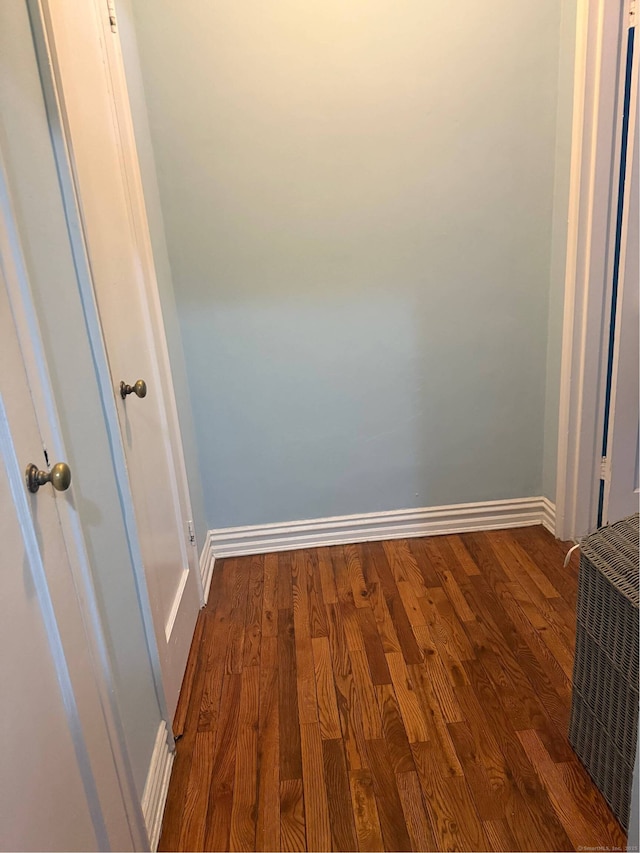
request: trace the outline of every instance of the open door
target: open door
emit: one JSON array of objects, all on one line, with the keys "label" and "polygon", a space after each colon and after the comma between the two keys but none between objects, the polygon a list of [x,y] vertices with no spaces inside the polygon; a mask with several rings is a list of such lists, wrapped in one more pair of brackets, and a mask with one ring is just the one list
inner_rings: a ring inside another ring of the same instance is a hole
[{"label": "open door", "polygon": [[139,185],[139,175],[117,33],[113,32],[107,3],[94,0],[78,4],[75,0],[44,0],[30,5],[46,102],[76,262],[89,267],[91,283],[111,380],[109,392],[116,401],[121,441],[124,448],[139,545],[146,578],[161,669],[162,686],[169,719],[174,715],[197,615],[203,596],[185,470],[145,212]]}]

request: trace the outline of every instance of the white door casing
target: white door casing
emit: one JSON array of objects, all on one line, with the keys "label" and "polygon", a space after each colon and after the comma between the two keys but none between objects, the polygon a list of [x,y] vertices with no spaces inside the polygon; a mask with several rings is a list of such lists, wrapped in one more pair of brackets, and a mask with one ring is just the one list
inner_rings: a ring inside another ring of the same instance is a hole
[{"label": "white door casing", "polygon": [[[173,717],[202,593],[196,547],[191,543],[187,523],[191,516],[183,456],[143,200],[116,34],[112,33],[105,3],[40,0],[36,7],[43,23],[56,103],[47,106],[57,114],[65,146],[56,153],[71,170],[75,196],[111,377],[111,390],[116,402],[152,614],[168,716]],[[145,379],[149,391],[143,400],[131,395],[124,401],[119,396],[120,380],[132,385],[138,379]]]},{"label": "white door casing", "polygon": [[612,195],[617,186],[621,122],[620,96],[623,83],[620,79],[620,60],[629,24],[628,3],[621,4],[616,0],[579,0],[577,7],[572,140],[559,415],[556,505],[556,536],[562,539],[576,539],[595,529],[597,520],[604,416],[604,372],[606,340],[602,330],[607,329],[611,287],[612,243],[616,219],[611,217]]},{"label": "white door casing", "polygon": [[631,84],[627,165],[625,180],[625,202],[623,210],[621,234],[621,249],[612,371],[612,379],[604,485],[603,523],[613,523],[639,510],[638,472],[640,384],[639,332],[640,328],[639,308],[640,213],[640,168],[637,100],[638,96],[638,48],[636,44]]}]

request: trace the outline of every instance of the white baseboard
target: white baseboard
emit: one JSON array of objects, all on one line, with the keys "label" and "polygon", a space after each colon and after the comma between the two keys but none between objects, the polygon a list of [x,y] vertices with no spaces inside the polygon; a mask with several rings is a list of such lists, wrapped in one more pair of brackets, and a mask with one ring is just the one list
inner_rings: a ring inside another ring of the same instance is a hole
[{"label": "white baseboard", "polygon": [[204,603],[207,603],[211,582],[215,560],[212,539],[212,531],[208,531],[203,549],[200,558],[200,569],[204,599]]},{"label": "white baseboard", "polygon": [[205,561],[208,572],[213,571],[213,558],[238,556],[321,546],[400,538],[405,538],[535,525],[542,524],[553,533],[555,529],[555,506],[545,497],[534,497],[381,512],[242,527],[215,529],[208,532],[205,551],[208,547],[210,565]]},{"label": "white baseboard", "polygon": [[544,496],[541,500],[543,505],[541,519],[542,524],[552,535],[556,536],[556,509],[555,504]]},{"label": "white baseboard", "polygon": [[149,838],[150,850],[155,852],[158,846],[172,766],[175,754],[169,747],[169,734],[165,721],[161,721],[157,734],[142,798],[142,810]]}]

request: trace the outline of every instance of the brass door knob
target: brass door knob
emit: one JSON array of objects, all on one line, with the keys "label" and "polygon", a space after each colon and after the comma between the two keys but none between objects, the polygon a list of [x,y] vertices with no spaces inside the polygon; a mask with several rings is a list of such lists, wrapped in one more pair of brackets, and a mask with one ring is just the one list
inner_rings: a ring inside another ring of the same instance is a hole
[{"label": "brass door knob", "polygon": [[32,463],[28,465],[25,472],[27,488],[31,493],[36,493],[40,486],[50,482],[55,490],[60,491],[64,491],[69,488],[71,480],[71,472],[69,466],[65,463],[61,462],[54,465],[49,472],[39,470],[37,466]]},{"label": "brass door knob", "polygon": [[145,380],[140,379],[135,382],[133,386],[127,384],[122,380],[120,384],[120,394],[123,400],[130,394],[135,393],[137,397],[144,398],[147,393],[147,386]]}]

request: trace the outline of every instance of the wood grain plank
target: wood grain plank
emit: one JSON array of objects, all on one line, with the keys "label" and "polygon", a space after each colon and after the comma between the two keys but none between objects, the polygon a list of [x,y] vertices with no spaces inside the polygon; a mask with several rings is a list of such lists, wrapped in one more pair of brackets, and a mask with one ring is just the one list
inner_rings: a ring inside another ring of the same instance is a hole
[{"label": "wood grain plank", "polygon": [[518,849],[518,845],[510,831],[509,827],[505,819],[483,821],[483,827],[490,846],[490,850],[500,853],[509,853]]},{"label": "wood grain plank", "polygon": [[313,723],[318,722],[318,705],[316,693],[316,682],[312,646],[310,621],[308,601],[306,563],[303,552],[292,552],[292,581],[296,668],[296,678],[298,702],[298,714],[300,724]]},{"label": "wood grain plank", "polygon": [[398,851],[411,850],[411,842],[405,822],[400,799],[398,792],[396,778],[392,768],[385,742],[381,740],[367,741],[367,750],[383,839],[388,850]]},{"label": "wood grain plank", "polygon": [[527,641],[536,644],[527,633],[526,639],[503,609],[495,594],[484,581],[482,577],[471,578],[469,590],[473,590],[474,597],[485,612],[490,614],[503,638],[502,646],[510,650],[535,691],[541,703],[546,710],[554,724],[561,731],[565,731],[568,725],[568,716],[570,708],[570,692],[564,683],[565,676],[563,672],[560,694],[558,691],[558,682],[553,683],[550,679],[550,668],[540,662],[540,649],[536,655]]},{"label": "wood grain plank", "polygon": [[326,612],[319,567],[318,557],[319,549],[314,549],[307,553],[308,562],[307,565],[307,588],[309,608],[309,618],[312,638],[328,636],[328,630],[326,622]]},{"label": "wood grain plank", "polygon": [[593,845],[594,831],[569,790],[558,767],[549,756],[536,732],[531,730],[516,733],[518,738],[537,773],[540,781],[545,788],[556,813],[564,827],[567,834],[577,848],[585,848]]},{"label": "wood grain plank", "polygon": [[364,650],[364,640],[360,629],[359,612],[359,608],[356,608],[352,600],[340,602],[339,605],[342,619],[342,623],[346,644],[349,651],[356,650]]},{"label": "wood grain plank", "polygon": [[384,550],[384,546],[382,542],[370,542],[359,546],[363,572],[367,585],[374,580],[378,581],[384,595],[387,600],[398,595],[396,583]]},{"label": "wood grain plank", "polygon": [[397,582],[398,590],[406,615],[412,629],[419,627],[426,627],[426,622],[424,614],[420,606],[418,597],[415,594],[413,586],[409,582],[401,580]]},{"label": "wood grain plank", "polygon": [[459,621],[463,623],[475,620],[475,615],[469,606],[460,589],[452,573],[448,571],[443,571],[440,576],[441,578],[441,584],[447,596]]},{"label": "wood grain plank", "polygon": [[306,828],[302,779],[288,779],[280,782],[280,789],[281,851],[291,851],[295,853],[306,850]]},{"label": "wood grain plank", "polygon": [[428,677],[444,718],[446,722],[456,722],[464,719],[455,695],[455,689],[468,679],[459,661],[451,656],[447,646],[436,646],[433,642],[429,629],[425,627],[413,630],[424,657],[423,664],[410,669],[414,682],[417,678]]},{"label": "wood grain plank", "polygon": [[305,551],[290,551],[291,590],[292,588],[293,614],[296,638],[300,636],[307,638],[311,637],[308,600]]},{"label": "wood grain plank", "polygon": [[413,759],[406,733],[392,685],[377,685],[375,689],[377,701],[381,716],[383,733],[393,770],[396,774],[414,771]]},{"label": "wood grain plank", "polygon": [[327,615],[328,639],[331,656],[332,666],[334,673],[345,676],[351,673],[349,653],[345,633],[340,604],[326,604],[325,607]]},{"label": "wood grain plank", "polygon": [[350,655],[353,678],[355,687],[362,713],[363,734],[366,740],[378,739],[382,738],[382,723],[366,655],[362,650],[351,650]]},{"label": "wood grain plank", "polygon": [[[443,588],[439,587],[430,590],[429,599],[421,599],[421,607],[426,604],[435,605],[439,617],[434,626],[433,630],[446,626],[447,637],[453,654],[461,661],[473,659],[474,654],[463,625],[458,618]],[[435,632],[433,638],[438,638]]]},{"label": "wood grain plank", "polygon": [[282,552],[277,555],[278,559],[277,602],[278,610],[293,610],[292,576],[291,559],[291,552]]},{"label": "wood grain plank", "polygon": [[181,815],[180,830],[176,849],[199,851],[204,850],[205,830],[214,753],[215,741],[215,734],[211,732],[198,732],[195,736],[191,765],[187,783],[183,810]]},{"label": "wood grain plank", "polygon": [[331,849],[331,837],[330,820],[326,784],[324,776],[324,763],[319,723],[301,724],[302,766],[307,848],[311,850],[323,851]]},{"label": "wood grain plank", "polygon": [[354,603],[354,598],[344,550],[342,546],[337,545],[329,548],[332,563],[338,602],[343,603],[345,602]]},{"label": "wood grain plank", "polygon": [[198,731],[215,731],[217,725],[226,657],[224,646],[217,646],[218,651],[210,655],[202,677],[202,691],[197,726]]},{"label": "wood grain plank", "polygon": [[495,796],[491,780],[481,758],[478,754],[478,746],[466,721],[448,724],[448,729],[459,759],[479,817],[482,821],[491,820],[498,820],[504,817],[505,809],[505,802],[503,798]]},{"label": "wood grain plank", "polygon": [[280,794],[279,717],[279,669],[277,638],[263,636],[261,654],[258,732],[258,793],[256,823],[256,851],[272,851],[280,849]]},{"label": "wood grain plank", "polygon": [[413,553],[407,540],[398,539],[383,542],[382,545],[396,583],[402,582],[407,584],[412,588],[414,596],[421,597],[426,594],[427,585]]},{"label": "wood grain plank", "polygon": [[354,851],[357,847],[357,842],[350,787],[343,746],[340,738],[322,741],[324,774],[329,812],[332,845],[323,849],[339,851]]},{"label": "wood grain plank", "polygon": [[388,606],[379,582],[368,583],[370,605],[376,624],[381,643],[383,647],[384,653],[401,651],[401,646],[394,626],[391,617]]},{"label": "wood grain plank", "polygon": [[445,537],[450,548],[467,577],[469,577],[480,574],[480,569],[474,561],[459,535],[452,535]]},{"label": "wood grain plank", "polygon": [[575,606],[577,590],[577,572],[569,566],[566,570],[563,564],[565,556],[574,543],[557,541],[546,531],[542,528],[533,527],[528,529],[524,528],[511,531],[509,538],[512,542],[517,544],[519,551],[529,558],[534,567],[534,573],[541,572],[549,582],[551,587],[571,605]]},{"label": "wood grain plank", "polygon": [[358,699],[352,674],[342,675],[334,671],[334,677],[339,717],[348,770],[368,769],[368,761],[364,734],[362,710]]},{"label": "wood grain plank", "polygon": [[[511,641],[505,643],[505,635],[498,627],[491,616],[492,610],[488,604],[484,606],[481,602],[476,605],[482,608],[482,615],[474,625],[468,623],[466,630],[473,642],[474,648],[486,674],[500,698],[500,705],[508,714],[509,721],[513,729],[534,728],[540,732],[555,761],[569,760],[572,755],[565,733],[553,722],[540,698],[540,693],[547,695],[551,689],[549,684],[542,679],[537,664],[527,665],[527,659],[516,644],[512,652]],[[508,623],[504,614],[497,617],[506,631]],[[467,588],[464,594],[471,595],[473,589]],[[509,686],[509,681],[513,686],[513,691]]]},{"label": "wood grain plank", "polygon": [[418,778],[422,790],[424,803],[436,841],[439,850],[483,851],[488,849],[488,843],[465,780],[462,776],[448,776],[439,763],[436,755],[429,744],[416,743],[411,746]]},{"label": "wood grain plank", "polygon": [[278,618],[278,577],[279,571],[277,554],[265,554],[263,562],[263,605],[261,629],[263,637],[271,637],[277,635]]},{"label": "wood grain plank", "polygon": [[413,683],[402,655],[395,653],[386,655],[395,693],[407,736],[408,742],[428,742],[430,738],[427,723],[414,689]]},{"label": "wood grain plank", "polygon": [[245,622],[243,657],[243,667],[251,667],[258,666],[260,662],[260,647],[262,632],[263,603],[264,559],[262,555],[252,556],[249,574],[247,604]]},{"label": "wood grain plank", "polygon": [[347,568],[347,572],[351,588],[354,605],[358,608],[369,608],[369,593],[363,573],[359,551],[355,545],[349,544],[344,546],[344,556]]},{"label": "wood grain plank", "polygon": [[582,813],[597,832],[599,838],[607,839],[606,846],[623,849],[627,841],[627,836],[600,792],[595,786],[583,765],[575,757],[570,761],[556,764],[566,787]]},{"label": "wood grain plank", "polygon": [[329,548],[317,548],[318,567],[323,599],[325,605],[334,604],[338,601],[332,562]]},{"label": "wood grain plank", "polygon": [[386,659],[384,647],[380,636],[372,609],[368,607],[358,609],[358,618],[365,651],[369,665],[372,680],[375,685],[392,683]]},{"label": "wood grain plank", "polygon": [[486,720],[491,724],[493,733],[507,764],[512,784],[507,790],[509,801],[505,816],[506,821],[519,849],[534,849],[536,845],[541,849],[558,850],[568,850],[572,848],[571,842],[553,809],[548,797],[512,728],[508,713],[500,702],[499,695],[491,686],[479,661],[471,661],[464,664],[477,697],[482,706],[487,708]]},{"label": "wood grain plank", "polygon": [[422,654],[419,648],[403,603],[399,593],[391,597],[387,598],[387,603],[391,617],[404,659],[407,664],[414,664],[422,662]]},{"label": "wood grain plank", "polygon": [[358,850],[363,851],[385,851],[385,845],[383,841],[371,774],[367,771],[351,771],[349,775],[352,806],[358,843]]},{"label": "wood grain plank", "polygon": [[233,585],[230,591],[230,602],[225,662],[225,672],[239,674],[242,670],[244,654],[245,630],[248,599],[249,580],[250,572],[237,559],[232,562],[236,570],[233,579]]},{"label": "wood grain plank", "polygon": [[436,841],[424,804],[419,781],[416,772],[400,773],[396,776],[398,791],[413,851],[428,851],[437,849]]},{"label": "wood grain plank", "polygon": [[332,739],[341,738],[341,729],[331,663],[331,656],[328,637],[318,637],[312,639],[312,648],[316,689],[318,717],[322,739]]},{"label": "wood grain plank", "polygon": [[236,755],[238,736],[238,714],[241,690],[241,674],[226,672],[223,678],[220,713],[216,729],[216,739],[206,820],[205,837],[205,850],[229,850]]},{"label": "wood grain plank", "polygon": [[[252,712],[249,707],[243,705],[243,698],[241,694],[240,712],[241,718],[238,735],[230,830],[230,838],[229,847],[230,851],[254,851],[256,846],[257,781],[258,771],[258,725],[257,702],[259,667],[252,667],[243,671],[243,694],[245,685],[244,678],[252,669],[256,672],[249,677],[255,682],[255,699],[251,695],[245,700],[251,705],[255,704],[255,722],[250,723],[248,719]],[[248,689],[253,691],[253,685]]]},{"label": "wood grain plank", "polygon": [[[208,807],[204,849],[208,851],[229,851],[229,845],[233,796],[231,790],[215,790],[211,789],[209,793],[209,803]],[[183,849],[189,851],[188,847]]]},{"label": "wood grain plank", "polygon": [[437,536],[432,539],[433,546],[441,558],[442,563],[438,565],[442,565],[446,566],[446,571],[450,572],[458,585],[462,587],[468,582],[469,576],[478,574],[479,570],[475,565],[464,547],[458,547],[460,540],[457,536],[453,535]]},{"label": "wood grain plank", "polygon": [[298,708],[297,677],[293,615],[292,609],[279,610],[277,643],[278,647],[279,673],[279,710],[280,778],[281,782],[294,779],[301,780],[302,776],[300,734]]},{"label": "wood grain plank", "polygon": [[463,775],[463,771],[449,733],[444,716],[434,693],[432,685],[424,669],[419,666],[411,666],[410,671],[412,676],[414,689],[424,717],[427,722],[430,743],[440,765],[447,776]]},{"label": "wood grain plank", "polygon": [[408,541],[409,548],[416,561],[416,564],[421,575],[425,586],[428,588],[440,585],[440,578],[427,553],[425,547],[426,538],[421,538],[413,538]]}]

